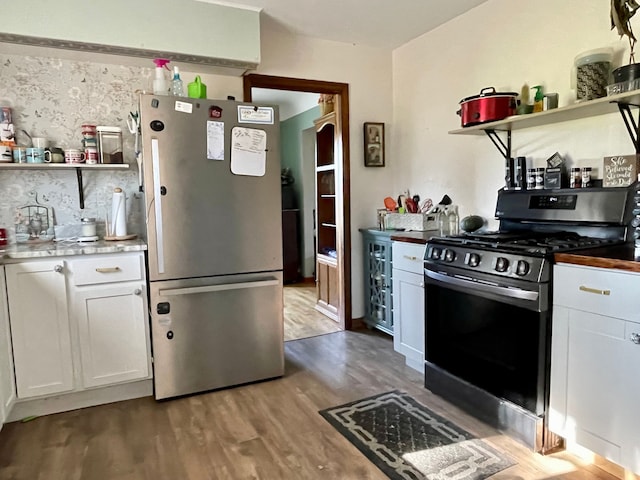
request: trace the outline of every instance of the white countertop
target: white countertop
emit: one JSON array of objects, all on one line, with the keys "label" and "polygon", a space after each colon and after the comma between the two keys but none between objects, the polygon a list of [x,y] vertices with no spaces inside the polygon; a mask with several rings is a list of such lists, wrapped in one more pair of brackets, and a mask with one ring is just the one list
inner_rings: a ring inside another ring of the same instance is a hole
[{"label": "white countertop", "polygon": [[16,259],[24,259],[65,256],[98,254],[143,251],[148,249],[145,241],[141,239],[132,239],[134,240],[116,241],[110,241],[100,240],[93,242],[77,243],[73,243],[65,241],[30,244],[14,244],[7,246],[4,250],[0,250],[0,260],[5,262]]}]

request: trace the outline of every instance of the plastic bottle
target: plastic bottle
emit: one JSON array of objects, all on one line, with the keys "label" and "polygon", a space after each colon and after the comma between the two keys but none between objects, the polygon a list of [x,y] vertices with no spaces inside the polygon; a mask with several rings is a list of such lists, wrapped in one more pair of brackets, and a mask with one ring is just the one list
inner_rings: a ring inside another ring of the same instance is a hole
[{"label": "plastic bottle", "polygon": [[455,236],[459,234],[459,220],[458,209],[456,205],[449,205],[447,207],[448,225],[449,235]]},{"label": "plastic bottle", "polygon": [[180,77],[179,70],[178,66],[173,66],[173,76],[171,88],[171,94],[174,96],[185,96],[183,83]]},{"label": "plastic bottle", "polygon": [[532,88],[536,90],[536,92],[534,98],[534,113],[541,112],[543,111],[544,103],[544,98],[543,87],[541,86],[533,86]]},{"label": "plastic bottle", "polygon": [[166,66],[170,61],[167,59],[157,58],[152,61],[156,64],[155,73],[155,78],[153,81],[153,90],[154,94],[159,95],[168,95],[169,91],[169,87],[168,82],[163,69],[170,69]]}]

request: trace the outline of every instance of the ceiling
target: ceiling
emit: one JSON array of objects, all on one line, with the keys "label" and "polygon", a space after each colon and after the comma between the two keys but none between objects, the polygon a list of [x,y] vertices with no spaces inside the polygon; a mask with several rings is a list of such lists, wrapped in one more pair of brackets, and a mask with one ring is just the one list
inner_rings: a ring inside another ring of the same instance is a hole
[{"label": "ceiling", "polygon": [[260,11],[278,25],[296,34],[327,40],[374,47],[394,49],[481,4],[487,0],[316,0],[198,0],[206,2]]}]

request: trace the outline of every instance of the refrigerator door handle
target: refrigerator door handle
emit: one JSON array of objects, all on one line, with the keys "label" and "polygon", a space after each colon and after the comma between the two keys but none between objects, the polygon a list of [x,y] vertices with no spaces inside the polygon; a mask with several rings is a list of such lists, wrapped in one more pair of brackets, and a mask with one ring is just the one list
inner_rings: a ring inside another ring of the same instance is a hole
[{"label": "refrigerator door handle", "polygon": [[151,141],[152,164],[153,168],[154,196],[156,243],[157,263],[158,273],[165,273],[164,256],[164,242],[163,238],[161,189],[160,178],[160,169],[159,148],[158,139],[154,138]]},{"label": "refrigerator door handle", "polygon": [[274,279],[273,280],[269,280],[224,284],[203,286],[199,287],[191,287],[171,289],[160,289],[157,293],[161,296],[170,296],[216,292],[243,289],[256,288],[279,285],[279,281]]}]

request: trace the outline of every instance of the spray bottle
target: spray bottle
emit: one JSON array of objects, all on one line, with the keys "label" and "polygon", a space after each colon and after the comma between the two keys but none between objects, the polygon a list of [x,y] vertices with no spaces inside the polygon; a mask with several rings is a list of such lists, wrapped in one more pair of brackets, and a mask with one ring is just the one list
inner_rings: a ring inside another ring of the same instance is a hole
[{"label": "spray bottle", "polygon": [[152,61],[156,64],[155,73],[155,78],[153,81],[153,90],[154,94],[159,95],[168,95],[169,87],[167,79],[163,70],[163,68],[169,70],[167,65],[171,60],[161,58],[157,58]]},{"label": "spray bottle", "polygon": [[171,94],[174,96],[185,96],[183,83],[180,77],[179,70],[178,66],[173,66],[173,76],[171,88]]}]

